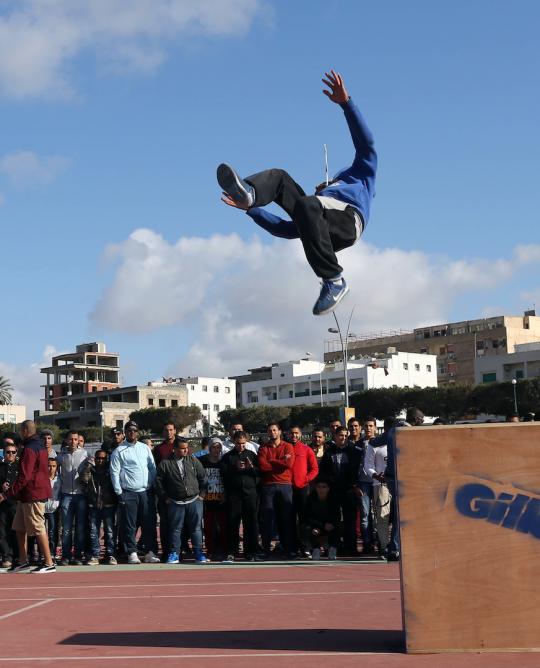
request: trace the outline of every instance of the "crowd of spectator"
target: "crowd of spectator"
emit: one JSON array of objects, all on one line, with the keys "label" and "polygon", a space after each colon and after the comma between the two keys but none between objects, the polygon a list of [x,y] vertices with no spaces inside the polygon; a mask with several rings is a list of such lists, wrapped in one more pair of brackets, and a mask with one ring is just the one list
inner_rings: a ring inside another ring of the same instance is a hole
[{"label": "crowd of spectator", "polygon": [[378,436],[375,418],[350,419],[346,426],[336,419],[327,428],[317,426],[306,436],[299,425],[268,424],[266,435],[256,443],[239,423],[231,424],[227,438],[205,438],[197,453],[171,422],[163,426],[163,441],[156,445],[149,439],[140,441],[138,425],[132,421],[112,431],[110,439],[91,456],[80,433],[70,430],[58,454],[54,449],[52,432],[46,429],[38,433],[32,421],[23,422],[20,437],[14,434],[3,436],[4,459],[0,463],[0,553],[3,568],[12,572],[54,572],[57,566],[115,564],[121,560],[130,564],[167,562],[174,565],[190,558],[201,564],[210,560],[231,563],[241,559],[252,561],[354,557],[360,555],[391,560],[400,558],[394,496],[393,450],[395,439],[393,421],[386,421],[384,433]]}]

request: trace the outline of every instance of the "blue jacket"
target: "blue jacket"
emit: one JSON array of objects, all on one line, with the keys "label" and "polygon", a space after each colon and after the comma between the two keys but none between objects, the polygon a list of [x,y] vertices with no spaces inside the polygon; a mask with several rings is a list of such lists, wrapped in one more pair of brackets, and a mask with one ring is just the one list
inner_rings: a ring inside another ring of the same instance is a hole
[{"label": "blue jacket", "polygon": [[141,492],[153,486],[156,475],[156,468],[153,456],[148,446],[141,442],[130,443],[125,441],[116,448],[111,455],[109,469],[114,490],[119,497],[125,491]]},{"label": "blue jacket", "polygon": [[[373,137],[360,112],[350,97],[345,104],[341,105],[345,115],[356,151],[354,161],[350,167],[340,170],[334,177],[331,184],[317,193],[317,195],[335,198],[356,208],[361,214],[365,228],[369,218],[371,201],[374,196],[377,156],[373,143]],[[254,207],[247,211],[248,215],[261,227],[275,236],[290,239],[299,238],[299,233],[294,222],[283,220],[262,208]]]}]

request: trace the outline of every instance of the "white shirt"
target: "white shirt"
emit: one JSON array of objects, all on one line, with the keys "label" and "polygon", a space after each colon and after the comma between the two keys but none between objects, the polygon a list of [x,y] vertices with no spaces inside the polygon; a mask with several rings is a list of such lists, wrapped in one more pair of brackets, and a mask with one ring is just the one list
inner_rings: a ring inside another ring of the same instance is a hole
[{"label": "white shirt", "polygon": [[372,477],[375,473],[380,474],[385,472],[387,461],[387,446],[385,445],[374,448],[372,445],[368,444],[365,457],[364,468],[366,472],[373,480],[373,486],[380,486],[381,482]]},{"label": "white shirt", "polygon": [[[222,449],[222,456],[233,449],[235,444],[229,437],[223,442]],[[252,441],[248,441],[245,445],[245,449],[249,450],[256,454],[257,454],[259,449],[259,445]]]}]

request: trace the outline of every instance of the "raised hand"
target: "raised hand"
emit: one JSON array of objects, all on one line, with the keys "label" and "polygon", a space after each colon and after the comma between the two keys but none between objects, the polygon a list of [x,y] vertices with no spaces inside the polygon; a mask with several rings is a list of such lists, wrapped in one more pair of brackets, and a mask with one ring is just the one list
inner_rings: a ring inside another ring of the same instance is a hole
[{"label": "raised hand", "polygon": [[222,201],[229,206],[239,209],[243,210],[247,210],[249,208],[248,206],[244,206],[238,203],[230,197],[227,193],[223,192],[222,194],[221,201]]},{"label": "raised hand", "polygon": [[333,102],[337,104],[344,104],[350,98],[346,89],[341,75],[333,70],[329,73],[325,73],[325,78],[321,80],[331,90],[323,90],[323,93]]}]

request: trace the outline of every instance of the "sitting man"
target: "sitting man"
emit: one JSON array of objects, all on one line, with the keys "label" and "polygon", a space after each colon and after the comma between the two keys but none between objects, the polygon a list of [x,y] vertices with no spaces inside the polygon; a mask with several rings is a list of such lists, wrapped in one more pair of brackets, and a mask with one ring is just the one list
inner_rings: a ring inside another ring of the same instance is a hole
[{"label": "sitting man", "polygon": [[301,535],[304,545],[310,546],[312,550],[311,555],[313,560],[319,560],[321,547],[327,548],[329,561],[336,559],[339,536],[339,506],[331,495],[329,482],[323,478],[317,478],[315,488],[309,495],[305,505],[303,523],[301,527]]}]

